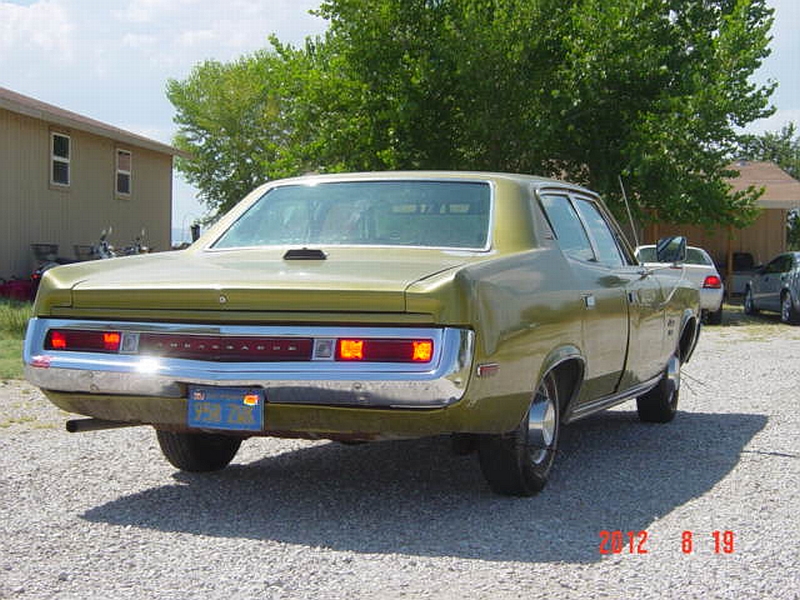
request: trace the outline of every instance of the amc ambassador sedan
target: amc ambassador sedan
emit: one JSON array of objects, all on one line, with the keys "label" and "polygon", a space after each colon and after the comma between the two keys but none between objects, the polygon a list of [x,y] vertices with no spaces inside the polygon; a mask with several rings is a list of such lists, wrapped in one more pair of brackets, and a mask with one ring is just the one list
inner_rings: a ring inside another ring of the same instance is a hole
[{"label": "amc ambassador sedan", "polygon": [[[547,483],[563,425],[633,398],[642,421],[669,422],[676,413],[681,367],[692,355],[700,327],[698,290],[686,281],[639,265],[600,199],[591,191],[557,181],[521,175],[456,172],[408,172],[317,176],[271,182],[255,190],[188,250],[83,263],[51,269],[43,278],[25,341],[26,376],[62,409],[91,418],[68,421],[69,431],[152,424],[165,457],[180,470],[209,471],[226,467],[244,439],[253,436],[282,436],[355,442],[452,434],[460,451],[476,450],[489,487],[502,494],[532,495]],[[675,238],[659,243],[659,262],[679,262],[685,255],[685,239]]]}]

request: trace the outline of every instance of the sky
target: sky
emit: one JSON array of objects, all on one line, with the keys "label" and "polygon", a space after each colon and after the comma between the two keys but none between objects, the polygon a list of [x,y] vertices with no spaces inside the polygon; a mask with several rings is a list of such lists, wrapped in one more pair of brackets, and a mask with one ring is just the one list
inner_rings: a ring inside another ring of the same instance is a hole
[{"label": "sky", "polygon": [[[267,37],[274,33],[284,43],[300,44],[308,36],[323,33],[326,22],[308,13],[319,5],[318,0],[89,0],[0,0],[0,86],[169,145],[175,132],[174,109],[164,93],[168,79],[186,79],[194,65],[208,59],[228,61],[268,45]],[[780,84],[772,99],[777,114],[747,127],[753,133],[776,131],[789,122],[800,123],[800,0],[767,0],[776,10],[771,54],[753,79],[757,84],[775,80]],[[186,239],[190,224],[206,210],[195,198],[196,192],[176,170],[173,187],[173,227]]]}]

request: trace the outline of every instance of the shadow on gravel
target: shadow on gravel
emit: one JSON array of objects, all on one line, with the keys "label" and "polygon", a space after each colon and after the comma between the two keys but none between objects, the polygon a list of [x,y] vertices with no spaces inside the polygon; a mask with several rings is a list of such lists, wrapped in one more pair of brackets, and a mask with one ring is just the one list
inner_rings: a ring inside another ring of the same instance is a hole
[{"label": "shadow on gravel", "polygon": [[634,412],[609,411],[563,429],[561,452],[548,487],[535,498],[506,498],[493,495],[485,485],[475,456],[458,457],[451,454],[448,438],[348,446],[330,443],[278,455],[208,475],[175,474],[176,482],[124,497],[88,511],[82,516],[89,521],[219,537],[260,539],[353,552],[459,557],[498,561],[590,563],[599,560],[599,530],[641,530],[679,506],[706,493],[735,467],[745,446],[768,421],[762,415],[682,413],[668,426],[640,424]]}]

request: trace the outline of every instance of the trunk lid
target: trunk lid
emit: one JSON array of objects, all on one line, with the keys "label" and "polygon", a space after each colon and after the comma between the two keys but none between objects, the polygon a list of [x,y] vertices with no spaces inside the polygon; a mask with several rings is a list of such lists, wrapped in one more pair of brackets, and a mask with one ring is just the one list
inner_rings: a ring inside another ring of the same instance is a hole
[{"label": "trunk lid", "polygon": [[178,252],[96,261],[72,267],[76,281],[72,286],[72,307],[82,309],[186,310],[356,312],[404,312],[406,308],[405,290],[414,282],[458,266],[469,260],[468,256],[430,250],[370,248],[326,248],[327,260],[283,260],[284,249],[261,249],[190,253]]}]

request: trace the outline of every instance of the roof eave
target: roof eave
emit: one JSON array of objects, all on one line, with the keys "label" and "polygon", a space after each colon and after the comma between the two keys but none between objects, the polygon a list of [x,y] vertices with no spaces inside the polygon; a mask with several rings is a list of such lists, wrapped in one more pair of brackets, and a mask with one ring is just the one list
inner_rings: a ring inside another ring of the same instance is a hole
[{"label": "roof eave", "polygon": [[150,150],[159,153],[190,158],[189,154],[171,146],[82,116],[65,110],[49,111],[46,104],[36,101],[33,105],[0,95],[0,108],[68,129],[72,129],[89,133],[114,140],[120,143]]}]

